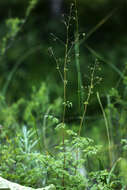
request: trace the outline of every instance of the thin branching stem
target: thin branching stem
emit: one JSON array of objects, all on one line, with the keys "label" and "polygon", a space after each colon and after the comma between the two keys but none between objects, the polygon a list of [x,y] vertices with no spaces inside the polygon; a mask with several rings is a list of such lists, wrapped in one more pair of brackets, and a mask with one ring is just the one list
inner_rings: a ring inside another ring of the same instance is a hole
[{"label": "thin branching stem", "polygon": [[60,69],[59,62],[52,49],[51,48],[51,53],[54,60],[57,66],[56,68],[58,72],[63,83],[64,83],[64,81],[62,73]]},{"label": "thin branching stem", "polygon": [[94,86],[93,82],[94,84],[94,77],[96,66],[97,59],[96,61],[95,59],[95,63],[93,69],[92,67],[91,79],[90,84],[88,88],[88,94],[87,99],[84,103],[84,109],[83,114],[81,118],[79,130],[79,134],[78,132],[79,136],[81,135],[81,131],[83,124],[87,109],[91,94],[92,94],[92,91]]},{"label": "thin branching stem", "polygon": [[[64,105],[63,110],[63,121],[62,119],[63,125],[65,125],[65,121],[66,109],[67,103],[66,105],[67,99],[67,95],[66,97],[67,93],[66,89],[67,85],[67,72],[68,68],[67,70],[68,57],[69,41],[69,30],[71,18],[71,13],[72,9],[70,9],[70,14],[67,21],[65,21],[66,31],[66,39],[65,48],[64,63],[64,72],[63,76],[64,74],[63,78],[64,84],[63,90],[64,92],[63,96],[64,100],[63,107]],[[65,151],[66,153],[65,146],[65,132],[63,127],[63,137],[62,142],[63,140],[64,157],[63,169],[65,170],[66,160]],[[64,175],[63,173],[63,178],[62,183],[64,190],[65,188],[65,186]]]}]

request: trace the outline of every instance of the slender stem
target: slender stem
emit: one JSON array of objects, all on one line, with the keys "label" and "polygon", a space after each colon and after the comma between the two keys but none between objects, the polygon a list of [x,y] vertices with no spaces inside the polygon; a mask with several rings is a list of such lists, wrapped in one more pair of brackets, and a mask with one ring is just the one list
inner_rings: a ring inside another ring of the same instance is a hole
[{"label": "slender stem", "polygon": [[108,143],[109,156],[110,166],[112,165],[112,155],[110,150],[111,146],[111,142],[110,138],[109,129],[108,123],[104,109],[102,104],[101,101],[98,91],[97,94],[97,98],[102,111],[105,123],[107,133]]},{"label": "slender stem", "polygon": [[86,114],[87,109],[91,94],[92,94],[93,87],[94,87],[93,83],[94,81],[94,77],[96,66],[96,60],[94,66],[95,67],[93,67],[91,75],[91,81],[89,86],[87,99],[84,103],[84,108],[83,115],[82,115],[79,129],[79,134],[78,132],[79,136],[81,135],[81,131],[83,124],[84,119]]},{"label": "slender stem", "polygon": [[[67,22],[65,22],[66,30],[66,38],[65,49],[64,64],[64,72],[63,77],[64,85],[63,89],[64,93],[63,96],[64,100],[63,115],[63,119],[62,121],[64,126],[65,122],[66,108],[67,105],[66,104],[67,98],[66,100],[66,95],[67,91],[66,93],[67,81],[67,69],[68,57],[69,41],[69,30],[71,15],[71,11],[70,9],[70,14]],[[65,170],[66,160],[65,151],[66,153],[65,144],[65,132],[63,128],[63,140],[62,138],[63,143],[64,155],[63,170]],[[63,173],[63,178],[62,183],[64,190],[65,188],[65,184],[64,175]]]},{"label": "slender stem", "polygon": [[52,56],[54,59],[56,63],[57,67],[56,67],[62,81],[63,83],[64,81],[63,76],[59,66],[59,62],[52,49],[51,48],[51,52]]},{"label": "slender stem", "polygon": [[75,43],[74,47],[75,53],[75,60],[77,69],[78,79],[78,106],[80,111],[81,107],[81,103],[83,98],[82,87],[81,73],[80,68],[80,58],[79,60],[80,56],[79,43],[79,30],[78,15],[77,4],[77,0],[75,0],[75,22],[76,26],[75,37]]}]

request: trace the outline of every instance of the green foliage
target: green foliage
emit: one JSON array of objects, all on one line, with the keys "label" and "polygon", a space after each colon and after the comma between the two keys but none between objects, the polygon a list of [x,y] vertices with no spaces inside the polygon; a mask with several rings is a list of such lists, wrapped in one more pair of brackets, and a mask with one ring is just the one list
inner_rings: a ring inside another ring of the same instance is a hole
[{"label": "green foliage", "polygon": [[92,183],[91,188],[91,190],[102,189],[106,190],[121,189],[122,185],[120,181],[114,174],[111,176],[111,180],[109,184],[108,181],[109,172],[106,170],[101,170],[103,171],[91,172],[90,175],[91,180],[95,182],[94,186]]},{"label": "green foliage", "polygon": [[127,184],[127,161],[124,159],[122,159],[120,163],[120,173],[121,181],[124,185],[125,187]]},{"label": "green foliage", "polygon": [[[39,187],[53,183],[58,189],[63,190],[63,175],[64,177],[64,184],[66,189],[83,190],[89,188],[94,190],[95,189],[116,190],[126,186],[126,163],[125,159],[119,159],[112,167],[109,171],[106,168],[105,170],[99,169],[99,165],[101,159],[103,160],[105,156],[103,155],[104,151],[107,153],[100,145],[95,145],[93,140],[87,137],[80,136],[72,130],[70,130],[70,126],[65,123],[60,122],[59,115],[61,113],[62,101],[59,97],[52,103],[50,100],[48,90],[43,82],[39,89],[33,88],[29,98],[25,99],[21,98],[16,102],[11,105],[7,105],[5,98],[1,95],[0,98],[0,116],[1,114],[0,121],[1,124],[0,129],[1,133],[0,134],[1,141],[0,148],[0,155],[1,159],[0,166],[0,172],[2,176],[8,179],[28,186]],[[120,118],[119,125],[125,125],[126,123],[125,108],[126,100],[122,97],[124,93],[120,95],[117,89],[111,89],[109,93],[107,107],[105,110],[105,116],[110,127],[110,136],[113,132],[113,124],[117,114]],[[117,138],[121,139],[123,155],[119,155],[118,148],[114,148],[112,152],[114,155],[126,157],[126,146],[127,142],[121,132]],[[55,138],[59,136],[64,132],[65,135],[64,144]],[[92,171],[88,166],[89,161],[92,162],[91,166],[97,168],[96,171]],[[112,145],[114,146],[116,140],[115,136],[111,136]],[[48,133],[53,135],[48,137]],[[85,171],[83,174],[79,171]],[[53,147],[49,147],[51,143]]]},{"label": "green foliage", "polygon": [[[36,151],[36,146],[37,140],[35,141],[33,137],[35,134],[33,129],[27,131],[26,127],[24,126],[22,131],[14,138],[7,141],[6,145],[0,146],[0,154],[1,158],[0,167],[1,175],[6,178],[21,184],[35,187],[35,188],[47,185],[53,183],[57,189],[62,190],[63,188],[62,184],[63,176],[64,175],[66,189],[74,189],[74,190],[78,189],[83,190],[88,188],[95,189],[106,189],[115,190],[121,187],[121,183],[118,178],[113,173],[111,174],[106,170],[91,172],[85,176],[80,173],[80,169],[86,165],[88,159],[91,158],[93,162],[100,157],[99,155],[101,150],[101,146],[95,146],[93,140],[83,137],[78,137],[77,134],[70,130],[65,131],[68,135],[65,141],[66,150],[64,153],[64,148],[62,143],[54,147],[56,153],[52,154],[43,152],[43,154]],[[63,168],[64,159],[66,156],[65,168]],[[125,177],[124,173],[121,173],[121,177],[122,175]],[[121,166],[123,168],[123,161]],[[110,174],[110,180],[108,179]],[[120,171],[124,172],[123,169]]]},{"label": "green foliage", "polygon": [[10,46],[12,41],[13,41],[19,31],[21,27],[24,22],[24,21],[23,19],[15,18],[10,18],[6,20],[6,28],[7,32],[6,30],[6,36],[5,34],[2,40],[1,45],[0,47],[1,49],[0,55],[3,55]]},{"label": "green foliage", "polygon": [[[5,101],[4,97],[1,94],[0,98],[1,100],[0,105],[1,103],[0,113],[1,117],[0,118],[0,122],[2,126],[2,132],[0,135],[1,138],[8,138],[12,137],[15,132],[15,129],[20,130],[21,128],[24,124],[29,128],[36,128],[37,130],[37,134],[42,132],[42,128],[46,127],[46,123],[45,122],[47,121],[49,126],[52,126],[57,122],[58,122],[57,115],[55,118],[55,114],[59,114],[61,111],[60,104],[61,106],[62,102],[60,98],[57,98],[52,104],[49,99],[48,91],[45,84],[42,84],[39,89],[33,88],[33,90],[29,99],[26,99],[28,100],[22,98],[20,99],[16,102],[11,105],[8,106]],[[52,127],[50,127],[45,130],[49,129],[48,130],[48,131],[53,130]],[[49,117],[49,112],[54,115]],[[57,112],[54,111],[57,109]]]},{"label": "green foliage", "polygon": [[38,0],[29,0],[29,6],[27,8],[26,13],[26,17],[28,17],[29,16],[31,12],[35,7],[38,2]]},{"label": "green foliage", "polygon": [[[61,144],[55,147],[56,150],[54,155],[36,152],[35,145],[36,147],[37,140],[33,141],[34,131],[30,130],[28,132],[25,126],[24,126],[22,131],[14,138],[8,141],[4,147],[0,146],[1,157],[1,161],[0,166],[1,175],[10,180],[27,185],[32,185],[33,187],[37,187],[45,185],[52,183],[59,189],[63,189],[61,182],[63,178],[64,173],[66,188],[68,189],[72,188],[73,190],[78,188],[82,190],[86,187],[88,180],[81,175],[78,169],[84,167],[84,163],[86,162],[87,157],[97,155],[98,147],[94,145],[92,140],[87,138],[82,138],[84,137],[77,138],[77,134],[70,130],[67,130],[68,137],[65,142],[66,150],[64,153],[63,149],[63,145]],[[75,157],[79,148],[82,153],[82,158],[77,161]],[[65,155],[66,159],[65,168],[63,168],[63,164]]]}]

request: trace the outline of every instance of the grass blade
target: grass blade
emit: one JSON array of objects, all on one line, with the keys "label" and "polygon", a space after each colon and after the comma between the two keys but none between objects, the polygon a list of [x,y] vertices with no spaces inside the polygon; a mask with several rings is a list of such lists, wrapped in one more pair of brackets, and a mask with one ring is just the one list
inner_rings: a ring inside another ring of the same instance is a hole
[{"label": "grass blade", "polygon": [[108,143],[109,157],[110,163],[110,167],[112,164],[112,155],[110,147],[111,147],[111,142],[110,138],[109,129],[108,123],[104,109],[100,98],[99,92],[97,92],[97,97],[101,110],[103,114],[105,124],[107,133]]}]

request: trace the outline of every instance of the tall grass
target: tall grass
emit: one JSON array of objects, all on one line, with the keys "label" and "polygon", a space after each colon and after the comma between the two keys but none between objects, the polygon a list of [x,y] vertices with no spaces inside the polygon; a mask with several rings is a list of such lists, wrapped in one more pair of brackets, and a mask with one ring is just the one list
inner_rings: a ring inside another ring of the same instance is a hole
[{"label": "tall grass", "polygon": [[106,128],[108,143],[108,147],[109,155],[110,167],[112,167],[112,158],[111,145],[110,133],[109,128],[108,121],[103,107],[100,97],[99,92],[97,92],[97,98],[101,109],[103,114],[105,124]]},{"label": "tall grass", "polygon": [[75,54],[75,61],[77,70],[78,84],[78,103],[79,111],[80,113],[82,109],[80,108],[82,108],[83,100],[83,89],[82,78],[80,68],[80,46],[79,33],[79,29],[78,16],[77,1],[78,0],[75,0],[75,36],[74,34],[75,38],[75,42],[74,46]]}]

